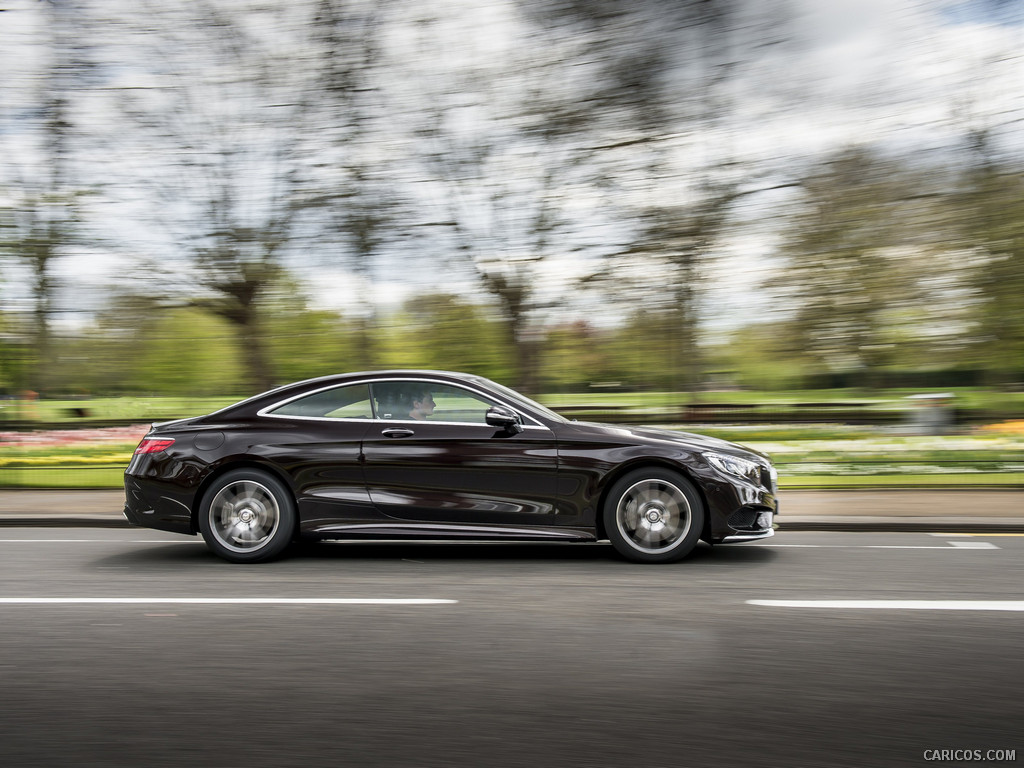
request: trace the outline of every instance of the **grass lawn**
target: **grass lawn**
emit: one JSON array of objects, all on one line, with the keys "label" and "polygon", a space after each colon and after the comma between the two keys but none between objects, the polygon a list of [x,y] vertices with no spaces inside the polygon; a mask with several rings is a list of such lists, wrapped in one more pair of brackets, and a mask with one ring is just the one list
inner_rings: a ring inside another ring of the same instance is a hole
[{"label": "grass lawn", "polygon": [[1024,473],[969,473],[971,474],[871,475],[822,475],[780,476],[780,491],[802,489],[840,490],[845,489],[892,489],[977,488],[991,488],[1024,489]]},{"label": "grass lawn", "polygon": [[123,477],[127,464],[122,465],[103,465],[68,467],[0,468],[0,488],[74,489],[114,489],[123,487]]}]

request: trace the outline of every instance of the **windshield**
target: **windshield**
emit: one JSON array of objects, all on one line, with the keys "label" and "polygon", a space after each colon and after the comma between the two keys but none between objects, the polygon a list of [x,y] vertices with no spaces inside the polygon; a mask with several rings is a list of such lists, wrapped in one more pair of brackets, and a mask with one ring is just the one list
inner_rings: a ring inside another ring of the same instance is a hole
[{"label": "windshield", "polygon": [[553,421],[566,424],[568,420],[546,407],[509,388],[488,379],[479,376],[475,381],[500,393],[507,399],[518,405],[520,405]]}]

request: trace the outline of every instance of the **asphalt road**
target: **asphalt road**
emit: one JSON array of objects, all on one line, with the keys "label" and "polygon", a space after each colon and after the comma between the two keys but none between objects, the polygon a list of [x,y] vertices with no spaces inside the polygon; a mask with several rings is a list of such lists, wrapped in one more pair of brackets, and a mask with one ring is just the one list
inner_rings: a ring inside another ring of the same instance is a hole
[{"label": "asphalt road", "polygon": [[[607,545],[372,544],[316,545],[268,566],[233,566],[215,559],[199,540],[137,529],[4,528],[0,535],[0,765],[13,766],[766,766],[1012,765],[1003,749],[1024,763],[1024,611],[1024,536],[795,532],[754,544],[700,549],[684,564],[639,566],[618,560]],[[991,760],[934,761],[932,750],[975,750]],[[803,601],[796,607],[749,601]],[[918,601],[863,605],[859,600]]]}]

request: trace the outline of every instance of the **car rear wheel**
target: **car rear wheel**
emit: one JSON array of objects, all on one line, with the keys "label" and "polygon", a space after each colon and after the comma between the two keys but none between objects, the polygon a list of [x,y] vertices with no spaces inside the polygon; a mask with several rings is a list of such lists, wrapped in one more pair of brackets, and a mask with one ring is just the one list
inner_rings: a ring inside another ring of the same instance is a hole
[{"label": "car rear wheel", "polygon": [[199,525],[203,538],[210,549],[225,560],[238,563],[250,563],[267,561],[281,554],[291,541],[296,521],[295,504],[289,491],[280,481],[266,472],[245,469],[231,471],[216,480],[204,495],[199,512]]},{"label": "car rear wheel", "polygon": [[606,533],[619,554],[633,562],[656,563],[675,562],[687,556],[698,543],[705,519],[704,505],[698,493],[684,477],[672,471],[652,467],[633,471],[618,480],[611,489],[604,504],[603,517]]}]

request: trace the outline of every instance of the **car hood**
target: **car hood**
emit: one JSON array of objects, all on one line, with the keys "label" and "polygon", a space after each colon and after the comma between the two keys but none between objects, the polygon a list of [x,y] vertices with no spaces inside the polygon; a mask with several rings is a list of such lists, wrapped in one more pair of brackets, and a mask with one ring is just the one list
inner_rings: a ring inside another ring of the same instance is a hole
[{"label": "car hood", "polygon": [[631,427],[585,422],[570,422],[568,426],[572,427],[578,436],[590,435],[603,439],[616,438],[628,441],[637,441],[655,443],[670,443],[701,451],[707,450],[720,452],[741,457],[756,457],[767,460],[767,456],[746,446],[721,439],[695,433],[662,429]]}]

